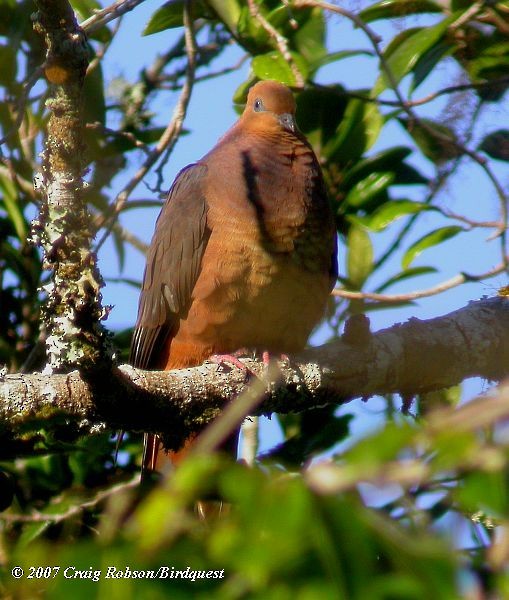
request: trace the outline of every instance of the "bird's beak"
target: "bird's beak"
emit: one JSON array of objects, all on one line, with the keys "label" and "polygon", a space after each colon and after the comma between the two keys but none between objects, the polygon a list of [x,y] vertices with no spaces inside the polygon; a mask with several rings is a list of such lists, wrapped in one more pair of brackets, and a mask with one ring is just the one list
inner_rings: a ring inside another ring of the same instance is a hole
[{"label": "bird's beak", "polygon": [[296,125],[294,116],[290,113],[282,113],[284,114],[280,114],[278,119],[280,123],[285,129],[294,133],[296,129]]}]

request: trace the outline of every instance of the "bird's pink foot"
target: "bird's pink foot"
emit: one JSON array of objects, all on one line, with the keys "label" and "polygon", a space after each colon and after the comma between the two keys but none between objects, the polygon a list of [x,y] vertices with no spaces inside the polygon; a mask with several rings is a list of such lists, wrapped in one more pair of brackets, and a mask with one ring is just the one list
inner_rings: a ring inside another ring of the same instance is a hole
[{"label": "bird's pink foot", "polygon": [[235,352],[232,354],[215,354],[210,356],[208,360],[213,363],[220,365],[223,365],[224,363],[228,363],[238,368],[247,373],[253,373],[242,361],[241,362]]},{"label": "bird's pink foot", "polygon": [[[263,351],[262,355],[262,359],[265,366],[266,368],[269,365],[271,357],[270,353],[267,351]],[[282,353],[278,355],[278,359],[282,362],[288,362],[289,364],[290,360],[287,354]]]}]

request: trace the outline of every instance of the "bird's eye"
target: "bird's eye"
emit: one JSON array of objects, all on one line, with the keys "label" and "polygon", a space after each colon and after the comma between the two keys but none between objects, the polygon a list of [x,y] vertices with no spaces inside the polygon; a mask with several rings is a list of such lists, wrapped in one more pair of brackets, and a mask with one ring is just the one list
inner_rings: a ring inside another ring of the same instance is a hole
[{"label": "bird's eye", "polygon": [[262,100],[258,98],[258,99],[255,100],[254,105],[254,111],[259,112],[263,110],[263,104]]}]

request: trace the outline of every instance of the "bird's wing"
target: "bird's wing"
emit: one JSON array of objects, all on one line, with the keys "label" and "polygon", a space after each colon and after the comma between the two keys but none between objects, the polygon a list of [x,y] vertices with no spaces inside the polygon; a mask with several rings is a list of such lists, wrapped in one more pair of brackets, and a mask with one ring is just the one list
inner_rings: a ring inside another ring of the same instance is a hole
[{"label": "bird's wing", "polygon": [[207,169],[206,164],[196,163],[185,168],[177,175],[156,223],[156,229],[148,253],[139,305],[138,316],[131,343],[130,362],[133,366],[140,368],[153,368],[157,352],[168,337],[174,335],[179,319],[186,316],[191,302],[192,292],[200,271],[202,256],[210,235],[210,231],[207,226],[207,204],[204,191],[204,182]]}]

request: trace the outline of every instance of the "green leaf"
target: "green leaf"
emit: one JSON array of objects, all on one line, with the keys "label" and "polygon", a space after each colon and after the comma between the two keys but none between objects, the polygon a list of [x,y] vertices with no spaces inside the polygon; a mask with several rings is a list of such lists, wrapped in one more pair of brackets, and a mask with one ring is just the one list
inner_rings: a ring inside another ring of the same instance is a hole
[{"label": "green leaf", "polygon": [[206,5],[212,9],[219,19],[229,30],[232,34],[237,35],[238,33],[237,28],[240,18],[243,4],[238,0],[206,0]]},{"label": "green leaf", "polygon": [[[410,29],[402,32],[392,40],[384,54],[387,64],[394,79],[395,83],[399,83],[405,75],[411,72],[423,55],[431,48],[441,40],[450,25],[456,17],[454,15],[443,20],[436,25],[431,27]],[[374,86],[371,94],[375,97],[392,85],[385,72],[382,72]]]},{"label": "green leaf", "polygon": [[11,45],[0,45],[0,84],[7,87],[10,90],[16,82],[17,64],[16,49]]},{"label": "green leaf", "polygon": [[142,33],[143,36],[151,35],[168,29],[183,26],[183,12],[185,0],[171,0],[164,4],[153,13],[145,27]]},{"label": "green leaf", "polygon": [[394,166],[395,178],[394,185],[421,185],[429,183],[429,179],[423,175],[414,167],[407,163],[403,162]]},{"label": "green leaf", "polygon": [[[265,80],[269,79],[278,81],[289,86],[294,86],[296,82],[295,76],[290,66],[283,56],[278,51],[274,51],[261,55],[255,56],[252,60],[251,67],[256,76],[260,79]],[[308,74],[308,66],[303,58],[297,53],[291,52],[292,57],[295,65],[305,79]]]},{"label": "green leaf", "polygon": [[92,123],[98,122],[105,126],[106,118],[106,104],[104,94],[104,84],[102,66],[100,61],[95,68],[88,71],[84,81],[83,92],[83,108],[85,121]]},{"label": "green leaf", "polygon": [[384,150],[367,158],[365,158],[359,161],[345,173],[343,182],[345,187],[350,187],[374,171],[388,171],[394,169],[395,165],[401,162],[413,152],[409,147],[397,146],[386,150]]},{"label": "green leaf", "polygon": [[387,187],[394,181],[394,174],[391,172],[373,172],[365,178],[354,185],[346,196],[345,203],[350,206],[358,208],[369,202],[374,196],[387,189]]},{"label": "green leaf", "polygon": [[420,414],[428,414],[433,410],[448,407],[454,407],[458,405],[461,399],[462,387],[461,385],[457,385],[419,394],[419,398]]},{"label": "green leaf", "polygon": [[462,10],[470,8],[472,4],[472,0],[451,0],[451,10],[455,11],[458,10]]},{"label": "green leaf", "polygon": [[[298,28],[293,36],[293,43],[298,51],[311,66],[311,72],[318,68],[314,65],[319,65],[327,53],[325,45],[325,21],[323,11],[316,7],[311,13],[310,18]],[[285,22],[288,22],[288,8],[283,5]]]},{"label": "green leaf", "polygon": [[451,44],[448,40],[438,42],[422,55],[413,69],[414,76],[410,90],[412,92],[424,81],[429,74],[433,72],[437,64],[445,57],[451,54],[456,50],[456,46]]},{"label": "green leaf", "polygon": [[461,150],[457,145],[457,141],[455,133],[448,127],[440,123],[435,122],[429,119],[420,119],[416,122],[409,119],[399,118],[398,120],[412,137],[417,145],[425,156],[434,163],[438,165],[461,155]]},{"label": "green leaf", "polygon": [[349,465],[352,470],[361,469],[367,469],[379,466],[387,461],[391,461],[397,458],[406,447],[411,444],[416,435],[416,431],[410,424],[403,422],[398,424],[394,422],[389,422],[382,430],[378,431],[366,438],[360,440],[357,444],[347,451],[346,456]]},{"label": "green leaf", "polygon": [[78,13],[82,21],[93,15],[94,11],[102,8],[101,4],[95,0],[72,0],[70,3],[75,11]]},{"label": "green leaf", "polygon": [[[462,483],[454,493],[454,496],[468,512],[475,512],[478,519],[488,523],[488,517],[504,518],[507,513],[508,499],[506,472],[499,470],[492,472],[484,472],[478,470],[471,473],[467,474]],[[492,519],[491,518],[493,528],[493,518]]]},{"label": "green leaf", "polygon": [[[169,29],[183,26],[183,15],[185,0],[169,0],[154,12],[143,30],[142,35],[147,36]],[[206,13],[205,8],[202,2],[194,2],[193,11],[194,18],[205,17]]]},{"label": "green leaf", "polygon": [[318,70],[318,68],[322,67],[328,64],[339,61],[345,59],[357,56],[367,56],[372,57],[374,56],[373,52],[366,50],[345,50],[330,53],[316,59],[312,62],[310,67],[312,71]]},{"label": "green leaf", "polygon": [[437,272],[437,269],[433,267],[422,266],[420,267],[412,267],[404,270],[389,279],[375,289],[375,293],[381,293],[393,285],[402,281],[423,275],[435,273]]},{"label": "green leaf", "polygon": [[483,151],[491,157],[498,160],[509,162],[509,130],[505,129],[500,129],[487,135],[483,140],[479,146],[479,149]]},{"label": "green leaf", "polygon": [[23,242],[26,240],[28,229],[27,223],[23,213],[23,208],[20,203],[18,193],[16,188],[12,181],[8,177],[0,176],[0,189],[2,192],[2,199],[6,212],[14,227],[19,240]]},{"label": "green leaf", "polygon": [[374,255],[372,243],[368,234],[363,228],[354,226],[349,229],[347,240],[347,274],[350,286],[355,290],[360,290],[373,269],[373,257]]},{"label": "green leaf", "polygon": [[[247,5],[245,5],[241,10],[239,18],[236,27],[237,34],[242,45],[254,55],[267,50],[271,48],[269,35],[267,32],[261,25],[259,21],[253,17]],[[266,19],[268,17],[264,15]]]},{"label": "green leaf", "polygon": [[121,231],[113,229],[112,233],[113,235],[113,242],[116,250],[118,263],[119,272],[122,273],[124,269],[125,263],[125,247],[124,238]]},{"label": "green leaf", "polygon": [[416,14],[427,13],[438,13],[443,11],[443,8],[437,3],[430,0],[383,0],[370,6],[359,13],[359,17],[366,23],[381,19],[387,19],[397,17],[404,17]]},{"label": "green leaf", "polygon": [[344,115],[348,101],[343,87],[338,86],[327,88],[310,88],[303,91],[297,96],[297,120],[299,127],[312,144],[317,152],[321,154],[321,149],[336,136],[336,132]]},{"label": "green leaf", "polygon": [[383,117],[375,103],[366,103],[359,99],[351,99],[348,103],[343,119],[338,128],[336,136],[324,147],[323,152],[330,159],[346,164],[354,161],[367,151],[377,140],[384,123]]},{"label": "green leaf", "polygon": [[363,218],[362,223],[371,230],[377,232],[381,231],[398,219],[406,216],[433,209],[429,204],[407,200],[393,200],[379,207],[372,215]]},{"label": "green leaf", "polygon": [[509,42],[506,36],[495,30],[493,33],[477,32],[469,45],[468,52],[464,53],[464,49],[461,45],[455,56],[460,66],[466,70],[472,82],[486,84],[475,89],[475,93],[483,100],[493,102],[499,101],[509,86],[509,82],[499,79],[506,77],[509,66]]},{"label": "green leaf", "polygon": [[456,235],[465,230],[460,226],[447,226],[438,229],[427,234],[414,243],[406,252],[402,260],[402,265],[403,269],[408,268],[415,258],[423,252],[424,250],[436,245],[440,244],[456,236]]}]

